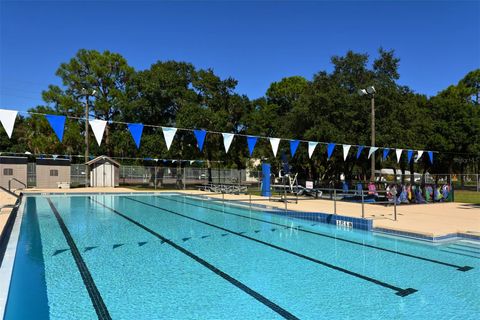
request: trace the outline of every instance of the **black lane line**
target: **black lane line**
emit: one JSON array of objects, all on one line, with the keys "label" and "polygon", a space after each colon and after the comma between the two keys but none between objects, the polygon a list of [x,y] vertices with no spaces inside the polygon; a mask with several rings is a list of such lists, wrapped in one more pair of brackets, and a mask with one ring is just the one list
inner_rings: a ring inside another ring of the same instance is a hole
[{"label": "black lane line", "polygon": [[219,229],[244,238],[264,245],[293,255],[329,268],[361,279],[395,291],[395,294],[403,297],[418,291],[418,290],[411,288],[404,289],[355,272],[317,259],[279,246],[254,238],[232,230],[219,226],[194,218],[184,215],[180,213],[137,200],[127,197],[125,198],[160,210],[180,216],[193,221]]},{"label": "black lane line", "polygon": [[[303,229],[300,229],[301,225],[296,229],[301,232],[317,235],[323,237],[334,239],[340,241],[362,246],[386,252],[388,252],[412,258],[429,262],[454,268],[460,271],[465,272],[474,268],[470,266],[461,266],[433,259],[422,257],[407,253],[397,251],[385,248],[367,244],[343,238],[341,238],[322,233],[317,232]],[[290,226],[261,219],[242,215],[209,207],[199,205],[186,202],[182,202],[168,197],[163,197],[161,198],[179,203],[207,209],[230,215],[236,216],[247,219],[250,219],[270,224],[284,227],[288,228],[292,228]]]},{"label": "black lane line", "polygon": [[440,249],[440,251],[441,251],[453,254],[464,256],[470,257],[478,259],[480,259],[480,257],[479,256],[475,256],[462,253],[451,251],[444,249]]},{"label": "black lane line", "polygon": [[86,264],[83,259],[72,237],[58,211],[50,199],[51,198],[46,198],[53,212],[62,231],[73,256],[76,264],[95,310],[99,319],[105,320],[112,319],[106,306]]},{"label": "black lane line", "polygon": [[470,245],[465,244],[461,243],[456,243],[453,245],[457,246],[469,248],[476,249],[480,252],[480,246]]},{"label": "black lane line", "polygon": [[199,263],[235,286],[272,310],[286,319],[293,320],[300,320],[296,316],[284,309],[267,298],[244,284],[226,273],[222,271],[198,256],[179,245],[168,239],[151,229],[133,219],[114,209],[109,207],[93,198],[87,197],[102,206],[153,235],[162,240],[162,243],[166,243],[187,256]]},{"label": "black lane line", "polygon": [[452,245],[448,246],[448,248],[461,251],[467,252],[469,253],[480,254],[480,251],[476,250],[473,250],[465,249],[462,247],[457,247],[457,245]]}]

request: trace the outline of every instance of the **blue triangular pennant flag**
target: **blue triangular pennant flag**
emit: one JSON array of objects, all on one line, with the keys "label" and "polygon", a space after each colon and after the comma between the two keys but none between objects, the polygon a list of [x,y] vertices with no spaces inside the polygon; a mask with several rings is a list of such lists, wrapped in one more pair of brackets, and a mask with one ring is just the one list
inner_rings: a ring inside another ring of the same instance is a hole
[{"label": "blue triangular pennant flag", "polygon": [[252,156],[255,145],[257,141],[258,137],[254,136],[247,136],[247,140],[249,152],[250,156]]},{"label": "blue triangular pennant flag", "polygon": [[63,139],[64,129],[66,117],[61,115],[45,115],[46,118],[60,141],[61,143]]},{"label": "blue triangular pennant flag", "polygon": [[290,149],[291,157],[293,158],[299,145],[300,141],[298,140],[290,140]]},{"label": "blue triangular pennant flag", "polygon": [[197,142],[197,145],[200,151],[202,151],[207,131],[203,130],[194,130],[194,134],[196,138]]},{"label": "blue triangular pennant flag", "polygon": [[433,151],[428,151],[428,153],[431,164],[433,164]]},{"label": "blue triangular pennant flag", "polygon": [[383,159],[384,161],[387,157],[389,153],[390,149],[388,148],[384,148],[383,151]]},{"label": "blue triangular pennant flag", "polygon": [[407,154],[408,158],[408,162],[409,164],[411,160],[413,155],[413,150],[408,150]]},{"label": "blue triangular pennant flag", "polygon": [[333,152],[336,145],[336,143],[329,143],[327,147],[327,160],[329,160]]},{"label": "blue triangular pennant flag", "polygon": [[143,131],[143,129],[144,125],[140,123],[129,123],[128,126],[128,128],[134,140],[137,147],[138,149],[140,146],[140,142]]},{"label": "blue triangular pennant flag", "polygon": [[363,152],[364,146],[359,146],[358,149],[356,157],[356,159],[360,159],[358,158],[360,157],[362,150]]}]

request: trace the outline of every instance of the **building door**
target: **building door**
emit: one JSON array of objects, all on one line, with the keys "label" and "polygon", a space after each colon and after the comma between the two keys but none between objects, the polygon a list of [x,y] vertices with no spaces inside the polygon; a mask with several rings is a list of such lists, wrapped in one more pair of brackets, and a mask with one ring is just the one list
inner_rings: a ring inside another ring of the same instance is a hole
[{"label": "building door", "polygon": [[96,171],[96,186],[99,187],[103,187],[104,185],[104,164],[100,164],[102,165],[97,166]]},{"label": "building door", "polygon": [[107,187],[113,187],[113,165],[110,163],[106,162],[104,165],[104,186]]}]

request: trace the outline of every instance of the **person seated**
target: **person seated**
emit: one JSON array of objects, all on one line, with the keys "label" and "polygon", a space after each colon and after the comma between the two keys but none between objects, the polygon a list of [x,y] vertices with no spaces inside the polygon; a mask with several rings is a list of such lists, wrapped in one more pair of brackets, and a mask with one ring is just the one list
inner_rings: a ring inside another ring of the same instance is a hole
[{"label": "person seated", "polygon": [[368,185],[368,193],[369,195],[373,195],[377,196],[378,194],[378,192],[377,192],[375,184],[372,182],[371,181]]}]

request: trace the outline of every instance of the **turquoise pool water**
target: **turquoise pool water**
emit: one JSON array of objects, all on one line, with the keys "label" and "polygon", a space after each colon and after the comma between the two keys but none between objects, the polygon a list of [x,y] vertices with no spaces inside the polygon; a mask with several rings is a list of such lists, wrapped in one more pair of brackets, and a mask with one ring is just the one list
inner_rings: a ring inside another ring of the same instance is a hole
[{"label": "turquoise pool water", "polygon": [[180,195],[91,195],[87,196],[30,196],[25,198],[25,207],[6,312],[5,319],[322,319],[476,319],[480,313],[480,244],[463,241],[435,246],[429,244],[384,237],[367,232],[338,229],[332,226],[299,220]]}]

